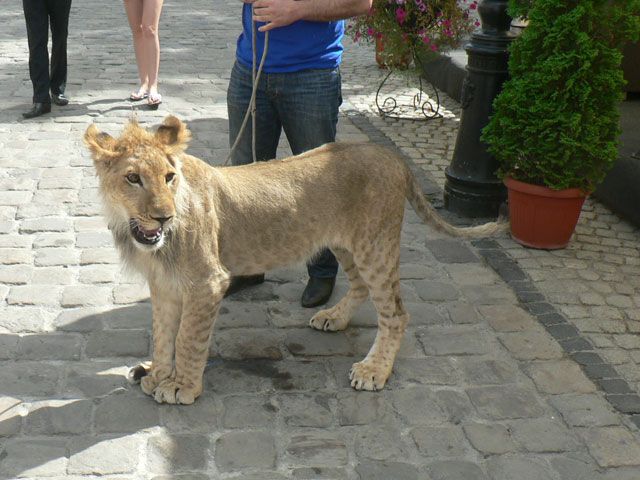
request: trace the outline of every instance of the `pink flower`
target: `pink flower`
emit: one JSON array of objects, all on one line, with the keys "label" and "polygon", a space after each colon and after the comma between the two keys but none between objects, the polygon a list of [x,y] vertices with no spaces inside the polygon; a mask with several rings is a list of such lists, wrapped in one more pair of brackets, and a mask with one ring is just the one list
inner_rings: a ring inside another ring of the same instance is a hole
[{"label": "pink flower", "polygon": [[430,48],[431,50],[435,52],[435,51],[439,50],[438,49],[437,45],[433,44],[432,44]]},{"label": "pink flower", "polygon": [[474,24],[477,28],[478,27],[482,24],[480,22],[476,20]]},{"label": "pink flower", "polygon": [[370,26],[367,30],[367,35],[371,37],[372,36],[374,36],[375,32],[376,31],[372,28]]},{"label": "pink flower", "polygon": [[469,7],[471,10],[475,10],[477,8],[478,4],[478,3],[474,1],[473,3],[469,5]]},{"label": "pink flower", "polygon": [[397,8],[395,13],[396,17],[396,19],[401,26],[404,22],[406,18],[407,14],[405,10],[403,8],[399,7],[400,8]]}]

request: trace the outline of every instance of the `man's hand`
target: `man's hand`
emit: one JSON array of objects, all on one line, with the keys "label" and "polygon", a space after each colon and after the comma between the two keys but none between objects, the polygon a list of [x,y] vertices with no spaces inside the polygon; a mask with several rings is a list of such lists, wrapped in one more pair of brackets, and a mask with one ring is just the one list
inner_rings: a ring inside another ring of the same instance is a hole
[{"label": "man's hand", "polygon": [[287,26],[303,17],[301,6],[302,2],[295,0],[253,0],[254,13],[253,20],[266,23],[267,24],[260,27],[258,31],[265,32],[280,27]]}]

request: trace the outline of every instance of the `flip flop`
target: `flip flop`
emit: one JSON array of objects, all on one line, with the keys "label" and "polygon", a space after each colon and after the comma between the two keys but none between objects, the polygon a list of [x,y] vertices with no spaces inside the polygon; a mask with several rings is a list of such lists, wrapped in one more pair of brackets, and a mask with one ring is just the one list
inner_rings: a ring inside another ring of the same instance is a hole
[{"label": "flip flop", "polygon": [[150,93],[148,96],[148,106],[153,109],[157,109],[158,107],[162,102],[162,95],[158,93]]},{"label": "flip flop", "polygon": [[136,92],[132,92],[130,95],[129,99],[132,101],[139,101],[145,99],[149,96],[149,92],[144,90],[141,88]]}]

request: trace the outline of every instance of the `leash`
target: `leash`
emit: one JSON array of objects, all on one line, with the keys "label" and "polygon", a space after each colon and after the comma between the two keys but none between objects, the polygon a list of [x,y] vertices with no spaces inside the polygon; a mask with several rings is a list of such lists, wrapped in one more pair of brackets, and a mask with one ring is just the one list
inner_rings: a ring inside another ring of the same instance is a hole
[{"label": "leash", "polygon": [[[256,151],[255,147],[256,143],[256,95],[260,77],[262,73],[267,53],[269,41],[269,31],[265,32],[264,42],[264,46],[260,63],[256,72],[256,43],[257,31],[256,22],[252,20],[252,92],[247,110],[237,136],[223,165],[226,166],[229,162],[233,153],[237,146],[246,126],[249,116],[252,118],[252,161],[256,164]],[[252,18],[254,7],[252,3]]]}]

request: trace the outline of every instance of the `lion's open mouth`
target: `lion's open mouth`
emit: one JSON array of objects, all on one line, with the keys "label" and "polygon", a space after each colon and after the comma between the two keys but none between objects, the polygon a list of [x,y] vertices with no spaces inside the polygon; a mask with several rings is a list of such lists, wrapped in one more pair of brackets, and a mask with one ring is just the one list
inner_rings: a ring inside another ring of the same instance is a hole
[{"label": "lion's open mouth", "polygon": [[131,224],[131,232],[133,236],[136,241],[142,244],[149,245],[154,245],[161,241],[163,235],[163,231],[162,226],[156,229],[150,230],[145,230],[140,226],[136,224]]}]

